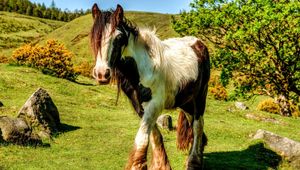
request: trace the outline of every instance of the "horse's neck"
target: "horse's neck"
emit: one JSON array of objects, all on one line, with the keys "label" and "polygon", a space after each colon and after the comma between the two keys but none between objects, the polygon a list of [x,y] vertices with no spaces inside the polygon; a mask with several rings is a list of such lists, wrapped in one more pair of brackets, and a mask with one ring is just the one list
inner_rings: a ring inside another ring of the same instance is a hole
[{"label": "horse's neck", "polygon": [[154,68],[158,66],[157,65],[160,59],[161,55],[161,48],[160,50],[161,41],[153,34],[151,34],[150,30],[149,32],[145,31],[147,32],[140,32],[139,36],[138,37],[136,41],[133,37],[134,36],[130,36],[129,42],[126,50],[125,51],[125,55],[132,56],[136,62],[138,69],[141,81],[143,83],[146,85],[153,82],[149,82],[153,77],[154,72]]}]

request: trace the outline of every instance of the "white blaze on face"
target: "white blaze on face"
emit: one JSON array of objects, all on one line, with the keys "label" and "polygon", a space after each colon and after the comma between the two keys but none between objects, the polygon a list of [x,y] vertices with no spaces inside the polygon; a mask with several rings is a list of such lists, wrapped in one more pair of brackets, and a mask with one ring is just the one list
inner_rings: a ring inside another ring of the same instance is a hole
[{"label": "white blaze on face", "polygon": [[96,63],[94,69],[94,75],[97,80],[103,79],[107,69],[109,68],[105,57],[101,57],[100,52],[100,51],[99,49],[96,59]]},{"label": "white blaze on face", "polygon": [[101,41],[101,50],[98,50],[97,56],[96,57],[96,61],[94,69],[94,78],[99,81],[104,80],[106,80],[105,75],[107,72],[107,70],[111,70],[110,69],[108,65],[108,60],[109,56],[107,56],[111,53],[112,49],[112,44],[110,34],[111,30],[111,26],[109,23],[106,27],[106,28]]}]

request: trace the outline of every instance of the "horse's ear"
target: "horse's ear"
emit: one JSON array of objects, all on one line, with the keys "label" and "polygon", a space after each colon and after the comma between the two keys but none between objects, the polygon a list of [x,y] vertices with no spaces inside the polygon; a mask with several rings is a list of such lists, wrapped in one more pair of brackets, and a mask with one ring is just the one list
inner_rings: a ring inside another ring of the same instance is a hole
[{"label": "horse's ear", "polygon": [[123,21],[124,14],[122,6],[118,4],[116,9],[114,13],[114,17],[116,22],[116,26],[117,25],[121,22]]},{"label": "horse's ear", "polygon": [[92,15],[94,20],[97,16],[99,16],[101,12],[100,9],[99,9],[97,4],[95,2],[92,8]]}]

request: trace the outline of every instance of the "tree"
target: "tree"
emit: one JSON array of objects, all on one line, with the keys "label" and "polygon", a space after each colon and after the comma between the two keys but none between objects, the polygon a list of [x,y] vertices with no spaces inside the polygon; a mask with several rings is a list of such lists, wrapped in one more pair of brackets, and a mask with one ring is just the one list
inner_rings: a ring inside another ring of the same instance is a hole
[{"label": "tree", "polygon": [[49,19],[51,18],[51,13],[50,9],[47,9],[43,11],[43,17]]},{"label": "tree", "polygon": [[8,11],[12,12],[16,12],[17,10],[16,11],[17,6],[16,5],[16,1],[14,0],[8,0]]},{"label": "tree", "polygon": [[27,12],[24,10],[26,10],[24,1],[22,0],[17,0],[16,3],[17,10],[15,11],[17,12],[21,14],[23,14]]},{"label": "tree", "polygon": [[300,95],[300,2],[292,0],[195,0],[191,5],[192,9],[190,13],[183,11],[178,19],[173,18],[173,26],[176,31],[182,35],[195,35],[213,44],[215,48],[213,55],[213,63],[216,67],[221,69],[221,82],[226,86],[231,78],[235,82],[237,94],[263,92],[273,97],[280,96],[284,96],[287,100],[294,99],[297,103]]},{"label": "tree", "polygon": [[43,15],[42,11],[41,10],[39,5],[37,6],[33,9],[33,16],[38,17],[42,17]]},{"label": "tree", "polygon": [[55,4],[54,0],[52,0],[50,7],[51,9],[55,9],[56,8],[56,4]]},{"label": "tree", "polygon": [[31,5],[29,5],[26,10],[26,15],[32,16],[33,14],[33,10]]}]

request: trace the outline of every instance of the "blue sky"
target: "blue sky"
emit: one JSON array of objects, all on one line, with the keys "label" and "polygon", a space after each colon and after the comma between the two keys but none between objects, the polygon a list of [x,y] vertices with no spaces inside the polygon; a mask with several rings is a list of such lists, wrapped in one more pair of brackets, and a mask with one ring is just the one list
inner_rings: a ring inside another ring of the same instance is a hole
[{"label": "blue sky", "polygon": [[[117,4],[120,4],[124,9],[125,10],[144,11],[155,12],[166,13],[175,14],[180,12],[180,10],[189,10],[189,4],[194,0],[55,0],[54,2],[58,8],[65,9],[73,10],[78,9],[84,9],[84,10],[92,7],[92,5],[96,2],[101,9],[106,9],[115,8]],[[44,3],[47,7],[51,4],[52,0],[29,0],[32,2],[40,3]]]}]

